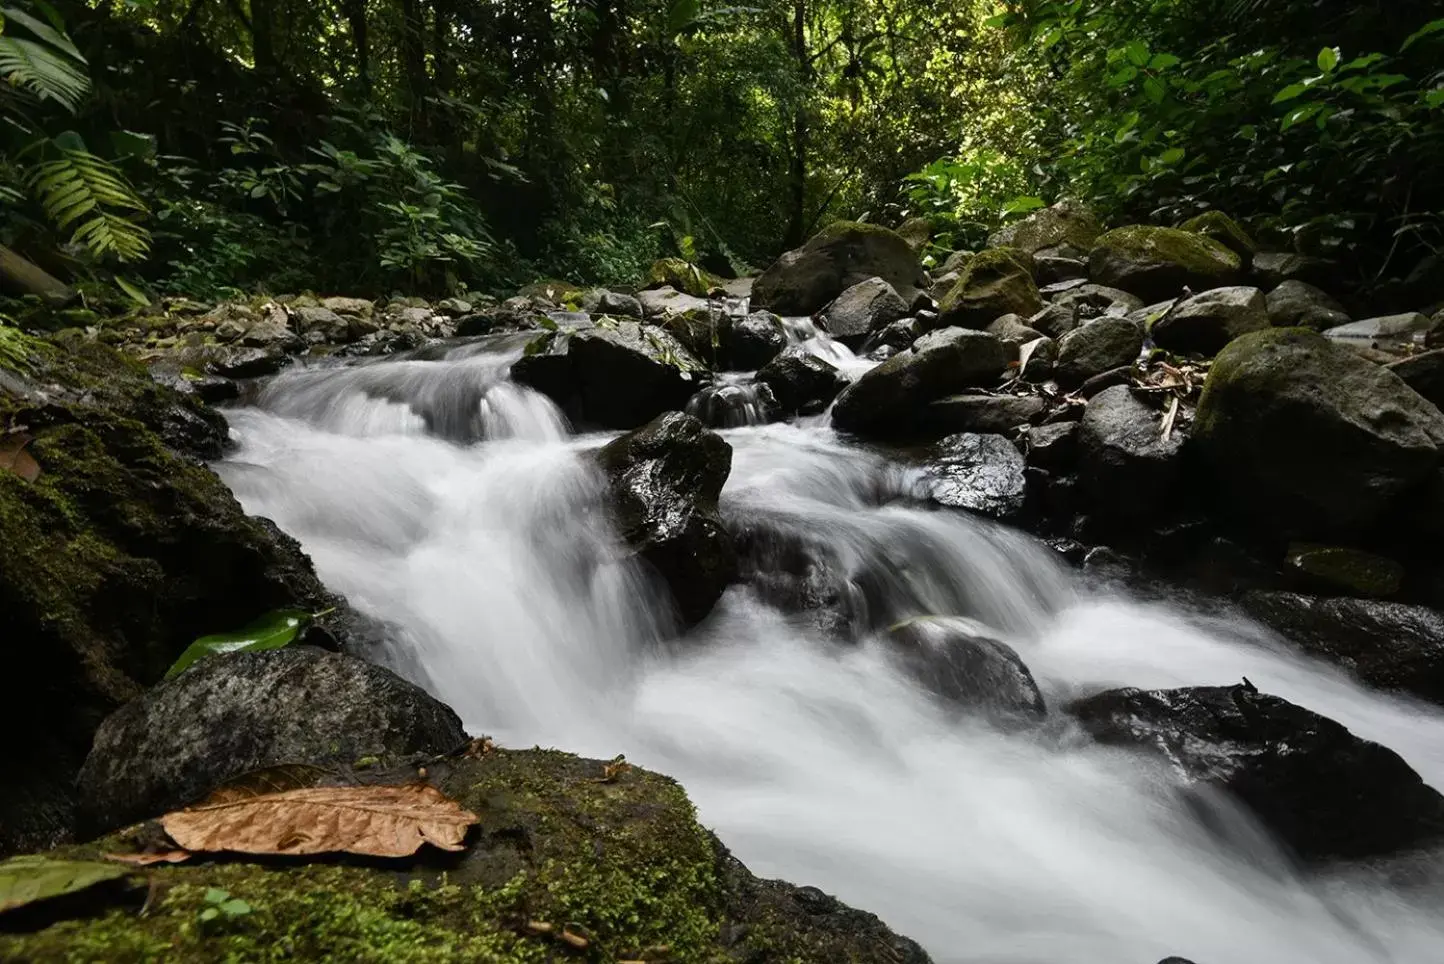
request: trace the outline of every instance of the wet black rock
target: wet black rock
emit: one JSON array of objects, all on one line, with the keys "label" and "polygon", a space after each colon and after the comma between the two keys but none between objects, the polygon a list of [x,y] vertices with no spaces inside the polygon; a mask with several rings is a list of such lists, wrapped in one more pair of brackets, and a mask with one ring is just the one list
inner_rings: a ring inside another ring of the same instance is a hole
[{"label": "wet black rock", "polygon": [[964,618],[917,617],[889,629],[882,641],[910,677],[953,707],[1002,722],[1041,719],[1046,713],[1045,703],[1031,672],[1013,648],[985,634],[975,622]]},{"label": "wet black rock", "polygon": [[208,658],[121,708],[104,721],[77,780],[85,827],[100,833],[194,802],[233,777],[285,764],[344,770],[371,756],[379,768],[391,767],[453,751],[467,740],[460,720],[451,709],[387,669],[365,661],[304,646]]},{"label": "wet black rock", "polygon": [[870,333],[878,331],[908,314],[909,305],[888,282],[881,278],[871,278],[845,289],[824,311],[827,330],[833,337],[848,344],[857,345]]},{"label": "wet black rock", "polygon": [[624,545],[649,565],[670,589],[682,621],[691,626],[709,613],[736,571],[736,549],[718,513],[718,499],[731,467],[732,447],[692,416],[674,412],[664,414],[642,428],[612,441],[597,456],[610,482],[610,502]]},{"label": "wet black rock", "polygon": [[1058,356],[1055,369],[1058,382],[1068,387],[1075,387],[1103,372],[1134,363],[1141,353],[1144,342],[1143,330],[1135,323],[1121,316],[1105,316],[1086,323],[1062,336],[1058,343]]},{"label": "wet black rock", "polygon": [[1180,455],[1184,439],[1179,431],[1163,438],[1162,413],[1138,400],[1127,386],[1120,385],[1104,390],[1089,400],[1078,433],[1079,479],[1093,506],[1114,518],[1144,519],[1176,495],[1172,490],[1181,468]]},{"label": "wet black rock", "polygon": [[1249,332],[1270,327],[1270,316],[1264,294],[1257,287],[1231,286],[1208,291],[1179,300],[1152,326],[1151,337],[1158,346],[1172,352],[1213,355],[1234,339]]},{"label": "wet black rock", "polygon": [[1038,426],[1029,430],[1026,436],[1026,461],[1028,465],[1052,472],[1068,472],[1076,465],[1077,439],[1080,424],[1072,421]]},{"label": "wet black rock", "polygon": [[917,430],[929,402],[973,388],[994,384],[1007,364],[1001,342],[989,333],[949,327],[922,336],[911,350],[899,354],[866,373],[839,398],[833,412],[834,425],[841,430],[869,436],[904,436]]},{"label": "wet black rock", "polygon": [[1424,352],[1390,363],[1386,367],[1427,400],[1437,407],[1444,406],[1444,348]]},{"label": "wet black rock", "polygon": [[847,379],[835,366],[797,346],[786,349],[756,372],[756,380],[770,390],[782,414],[815,414],[824,410],[848,383]]},{"label": "wet black rock", "polygon": [[512,365],[514,379],[552,397],[576,423],[611,428],[632,429],[665,411],[681,409],[697,387],[696,375],[705,370],[701,362],[672,335],[662,329],[633,322],[621,322],[609,327],[588,328],[572,332],[547,332],[539,337],[538,348]]},{"label": "wet black rock", "polygon": [[801,248],[785,253],[758,278],[753,289],[753,305],[786,316],[810,315],[826,306],[852,285],[877,277],[890,284],[906,303],[923,281],[922,269],[916,254],[904,239],[892,231],[875,225],[841,221],[827,226]]},{"label": "wet black rock", "polygon": [[919,318],[904,318],[893,322],[869,336],[863,344],[861,350],[865,355],[883,347],[899,351],[909,348],[924,331]]},{"label": "wet black rock", "polygon": [[1302,281],[1290,280],[1277,285],[1266,297],[1266,306],[1271,324],[1277,327],[1308,327],[1320,331],[1346,324],[1351,320],[1342,304],[1321,289]]},{"label": "wet black rock", "polygon": [[1218,788],[1236,797],[1305,861],[1360,858],[1395,853],[1444,839],[1444,797],[1431,788],[1392,750],[1359,738],[1331,719],[1245,685],[1148,691],[1130,688],[1113,690],[1073,703],[1069,710],[1100,743],[1144,748],[1159,754],[1187,784]]},{"label": "wet black rock", "polygon": [[1368,685],[1385,690],[1407,693],[1444,705],[1444,615],[1434,609],[1394,602],[1349,598],[1325,598],[1294,593],[1258,591],[1245,594],[1241,602],[1245,612],[1309,654],[1343,666]]},{"label": "wet black rock", "polygon": [[1015,446],[1003,436],[965,433],[944,438],[933,447],[923,473],[920,492],[933,502],[951,508],[960,508],[999,519],[1017,516],[1024,508],[1026,489],[1023,457]]},{"label": "wet black rock", "polygon": [[742,318],[730,319],[724,329],[721,341],[724,363],[727,369],[735,371],[756,371],[769,363],[785,349],[788,341],[781,318],[768,312],[753,312]]},{"label": "wet black rock", "polygon": [[967,432],[989,434],[1005,434],[1021,426],[1037,421],[1047,411],[1047,403],[1039,396],[961,394],[946,397],[929,403],[924,419],[930,435],[949,435]]}]

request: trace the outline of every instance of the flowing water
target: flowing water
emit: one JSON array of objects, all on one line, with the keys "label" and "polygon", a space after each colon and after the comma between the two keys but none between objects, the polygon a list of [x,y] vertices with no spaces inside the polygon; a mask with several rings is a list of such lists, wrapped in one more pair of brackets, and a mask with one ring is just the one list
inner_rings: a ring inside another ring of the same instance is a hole
[{"label": "flowing water", "polygon": [[[304,544],[327,583],[389,627],[386,660],[455,707],[471,729],[511,746],[552,745],[603,759],[617,755],[680,779],[698,805],[701,818],[755,873],[822,887],[924,944],[939,964],[1151,964],[1174,953],[1204,964],[1439,964],[1444,958],[1441,892],[1397,892],[1370,878],[1303,876],[1238,814],[1224,843],[1176,796],[1165,774],[1134,756],[1091,746],[1060,724],[1031,732],[1003,732],[945,713],[866,640],[841,644],[738,585],[679,648],[667,597],[652,577],[624,560],[598,506],[603,486],[585,456],[606,438],[572,435],[552,403],[507,378],[522,341],[506,337],[454,344],[418,357],[286,373],[268,382],[254,405],[229,413],[240,448],[219,468],[248,511],[270,517]],[[923,613],[968,615],[1015,645],[1052,703],[1112,685],[1169,686],[1253,682],[1396,749],[1436,787],[1444,787],[1444,713],[1367,691],[1325,666],[1291,654],[1227,614],[1196,615],[1086,590],[1034,539],[962,514],[927,511],[908,501],[908,471],[840,440],[818,418],[799,425],[746,426],[724,432],[735,452],[722,506],[729,519],[806,541],[855,588],[850,625],[864,628]],[[856,371],[867,364],[796,321],[793,340]]]}]

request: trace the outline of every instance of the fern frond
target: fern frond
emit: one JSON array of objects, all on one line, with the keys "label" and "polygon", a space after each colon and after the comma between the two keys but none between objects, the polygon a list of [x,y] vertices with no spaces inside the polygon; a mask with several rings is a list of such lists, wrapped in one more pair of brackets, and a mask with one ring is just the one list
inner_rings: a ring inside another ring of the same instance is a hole
[{"label": "fern frond", "polygon": [[0,76],[14,86],[28,90],[42,100],[53,100],[73,114],[90,88],[89,77],[73,59],[37,42],[22,38],[0,35]]},{"label": "fern frond", "polygon": [[60,158],[36,165],[29,177],[29,187],[40,202],[47,216],[61,230],[74,226],[71,242],[86,247],[96,259],[112,255],[122,261],[134,261],[144,257],[150,247],[150,234],[136,221],[136,215],[146,215],[147,209],[117,168],[99,157],[82,150],[62,149]]}]

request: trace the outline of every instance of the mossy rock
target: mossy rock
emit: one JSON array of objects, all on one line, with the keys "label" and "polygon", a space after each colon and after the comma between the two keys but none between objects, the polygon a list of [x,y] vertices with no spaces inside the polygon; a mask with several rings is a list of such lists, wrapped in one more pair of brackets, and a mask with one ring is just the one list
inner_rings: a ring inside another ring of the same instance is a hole
[{"label": "mossy rock", "polygon": [[752,305],[785,316],[810,315],[822,309],[846,289],[871,277],[881,277],[908,301],[925,280],[917,253],[903,237],[883,227],[860,222],[838,221],[827,226],[800,248],[785,253],[758,278],[753,288]]},{"label": "mossy rock", "polygon": [[[700,825],[683,790],[669,778],[631,767],[608,775],[603,764],[554,751],[494,751],[480,758],[433,762],[427,778],[480,817],[461,854],[430,851],[400,862],[318,857],[303,861],[244,858],[153,868],[138,874],[130,900],[97,891],[89,905],[28,933],[0,934],[0,962],[71,962],[209,964],[214,961],[439,964],[446,962],[611,962],[643,959],[701,964],[749,961],[926,964],[928,957],[915,943],[890,932],[876,917],[846,907],[817,890],[757,880]],[[85,846],[65,848],[52,856],[88,859],[135,849],[127,837],[156,832],[143,826]],[[249,904],[249,913],[204,923],[199,919],[211,887]],[[587,941],[581,949],[559,939],[564,928]]]},{"label": "mossy rock", "polygon": [[957,281],[941,302],[939,324],[945,327],[954,325],[982,329],[1000,317],[1010,314],[1028,318],[1042,309],[1042,300],[1032,274],[1034,266],[1032,255],[1020,249],[1003,247],[985,250],[969,260]]},{"label": "mossy rock", "polygon": [[1180,229],[1204,235],[1224,245],[1240,256],[1245,267],[1250,264],[1257,249],[1254,239],[1232,218],[1220,211],[1209,211],[1188,220],[1181,225]]},{"label": "mossy rock", "polygon": [[671,287],[676,290],[699,298],[707,297],[710,291],[723,287],[725,281],[702,268],[681,258],[665,258],[655,262],[648,271],[647,288]]},{"label": "mossy rock", "polygon": [[1078,202],[1064,201],[1034,212],[1016,223],[1006,226],[989,237],[990,247],[1013,247],[1033,255],[1046,249],[1061,249],[1082,255],[1091,250],[1103,230],[1094,214]]},{"label": "mossy rock", "polygon": [[27,338],[19,365],[0,363],[0,433],[23,429],[31,438],[25,449],[41,470],[34,482],[0,469],[0,611],[5,612],[0,671],[19,684],[0,710],[0,727],[28,735],[13,751],[0,795],[0,852],[43,845],[68,836],[73,821],[73,780],[102,718],[161,677],[174,659],[198,636],[240,627],[268,610],[286,608],[325,609],[338,603],[322,586],[298,545],[268,522],[248,517],[219,478],[198,460],[220,457],[226,430],[220,415],[151,380],[140,366],[95,343],[76,337],[62,344]]},{"label": "mossy rock", "polygon": [[1302,543],[1289,545],[1285,561],[1290,570],[1320,584],[1322,588],[1345,592],[1354,596],[1383,598],[1395,595],[1401,587],[1405,574],[1403,566],[1391,559],[1353,548]]},{"label": "mossy rock", "polygon": [[[555,279],[547,279],[527,284],[518,290],[517,296],[532,299],[540,299],[548,301],[559,306],[570,304],[579,304],[586,293],[586,289],[572,283]],[[427,307],[424,302],[418,307]]]},{"label": "mossy rock", "polygon": [[1238,254],[1211,238],[1188,230],[1135,225],[1112,230],[1099,237],[1090,256],[1090,279],[1096,283],[1116,287],[1140,297],[1150,303],[1178,297],[1186,287],[1195,292],[1237,284],[1242,276],[1243,264]]},{"label": "mossy rock", "polygon": [[924,217],[914,217],[903,222],[897,229],[897,234],[905,240],[915,251],[920,252],[928,246],[933,234],[933,228],[929,219]]}]

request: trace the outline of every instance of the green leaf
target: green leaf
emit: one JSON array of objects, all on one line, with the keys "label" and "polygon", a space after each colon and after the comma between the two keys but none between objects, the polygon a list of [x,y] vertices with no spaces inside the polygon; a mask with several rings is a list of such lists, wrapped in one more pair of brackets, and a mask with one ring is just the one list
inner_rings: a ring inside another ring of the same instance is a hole
[{"label": "green leaf", "polygon": [[1166,150],[1160,154],[1157,160],[1160,165],[1167,166],[1171,166],[1175,165],[1184,159],[1186,152],[1183,148],[1178,147],[1174,147]]},{"label": "green leaf", "polygon": [[1407,38],[1401,47],[1401,52],[1407,50],[1415,43],[1427,37],[1444,31],[1444,19],[1437,19],[1426,24]]},{"label": "green leaf", "polygon": [[1438,108],[1444,105],[1444,86],[1427,92],[1423,97],[1427,106],[1431,108]]},{"label": "green leaf", "polygon": [[2,8],[6,20],[22,24],[37,37],[81,63],[87,62],[67,35],[53,27],[31,16],[22,10],[9,6]]},{"label": "green leaf", "polygon": [[282,610],[268,613],[249,626],[235,632],[205,636],[192,643],[181,655],[165,674],[165,679],[172,679],[196,662],[213,656],[239,652],[252,652],[278,649],[288,645],[298,638],[314,616],[298,610]]},{"label": "green leaf", "polygon": [[154,156],[156,152],[156,139],[154,135],[125,130],[111,132],[110,136],[112,151],[116,158],[139,158],[146,159]]},{"label": "green leaf", "polygon": [[1308,85],[1301,83],[1295,83],[1285,87],[1278,92],[1273,99],[1272,104],[1279,104],[1295,99],[1300,96],[1308,90]]},{"label": "green leaf", "polygon": [[139,307],[147,307],[153,300],[137,285],[118,275],[114,279],[117,286]]},{"label": "green leaf", "polygon": [[1320,50],[1317,56],[1316,61],[1319,68],[1325,74],[1331,73],[1338,65],[1340,61],[1340,53],[1338,48],[1326,47]]},{"label": "green leaf", "polygon": [[115,864],[87,861],[56,860],[32,855],[11,858],[0,864],[0,912],[22,907],[32,903],[81,891],[101,883],[125,877],[129,872],[125,867]]},{"label": "green leaf", "polygon": [[1165,98],[1167,88],[1165,82],[1156,77],[1149,76],[1145,78],[1143,86],[1144,93],[1148,100],[1155,104],[1161,104]]},{"label": "green leaf", "polygon": [[1320,104],[1309,104],[1295,108],[1287,113],[1281,122],[1281,131],[1285,131],[1312,118],[1321,111],[1324,105]]},{"label": "green leaf", "polygon": [[230,893],[225,889],[211,887],[207,889],[203,897],[204,901],[211,904],[219,904],[223,903],[230,898]]},{"label": "green leaf", "polygon": [[1122,87],[1136,78],[1139,72],[1138,68],[1131,65],[1125,65],[1108,77],[1107,82],[1109,86],[1115,88]]},{"label": "green leaf", "polygon": [[672,0],[668,10],[668,29],[670,34],[674,36],[683,32],[696,20],[701,11],[700,0]]},{"label": "green leaf", "polygon": [[1180,58],[1172,54],[1164,53],[1160,53],[1153,56],[1148,65],[1150,70],[1159,71],[1166,70],[1177,65],[1181,62]]},{"label": "green leaf", "polygon": [[1139,68],[1147,66],[1151,57],[1150,51],[1146,44],[1141,41],[1135,40],[1127,44],[1124,48],[1124,53],[1130,63]]}]

